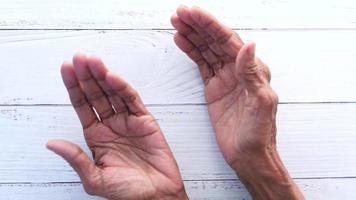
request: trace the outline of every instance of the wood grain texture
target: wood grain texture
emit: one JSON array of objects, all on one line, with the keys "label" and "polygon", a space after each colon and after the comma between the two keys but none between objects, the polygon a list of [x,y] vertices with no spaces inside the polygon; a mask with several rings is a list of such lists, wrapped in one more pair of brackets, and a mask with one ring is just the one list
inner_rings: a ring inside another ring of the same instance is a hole
[{"label": "wood grain texture", "polygon": [[[204,103],[203,86],[196,66],[182,53],[175,47],[171,31],[0,31],[0,74],[2,74],[0,81],[0,104],[68,104],[69,100],[61,80],[59,69],[62,62],[69,59],[77,51],[82,51],[86,53],[101,56],[110,68],[124,77],[138,90],[146,104],[181,104]],[[272,71],[272,86],[279,95],[281,102],[325,102],[356,101],[356,93],[352,92],[356,83],[355,75],[356,51],[356,31],[239,31],[240,35],[246,40],[257,42],[257,52],[270,67]]]},{"label": "wood grain texture", "polygon": [[156,0],[152,3],[144,0],[106,0],[102,1],[90,0],[78,0],[74,1],[68,0],[55,1],[41,0],[2,0],[0,8],[0,28],[7,29],[12,28],[19,29],[29,28],[33,29],[54,28],[66,29],[71,28],[81,29],[96,28],[122,29],[155,28],[170,28],[169,19],[179,4],[194,5],[198,5],[212,12],[220,19],[232,27],[241,28],[356,28],[356,8],[353,0],[340,0],[336,1],[332,0],[317,1],[301,0],[234,0],[236,1],[224,0],[217,1],[211,0]]},{"label": "wood grain texture", "polygon": [[[40,199],[63,200],[101,200],[102,198],[87,195],[82,188],[81,183],[40,183],[36,184],[0,184],[0,191],[1,195],[0,199],[13,200],[36,200]],[[352,200],[356,198],[356,194],[354,191],[354,186],[356,183],[356,179],[352,178],[348,178],[344,179],[299,179],[295,180],[305,195],[306,199],[321,200],[333,200],[337,199]],[[195,200],[203,199],[246,200],[250,200],[252,199],[240,181],[229,180],[225,181],[185,181],[184,183],[190,199]]]},{"label": "wood grain texture", "polygon": [[[278,147],[282,157],[293,178],[338,177],[356,177],[356,171],[356,143],[355,104],[286,104],[279,106],[278,119]],[[0,172],[1,182],[71,182],[80,180],[69,166],[60,158],[45,149],[44,145],[49,139],[61,138],[69,140],[79,144],[87,150],[81,132],[81,127],[71,107],[67,106],[0,106],[0,122],[1,132],[4,136],[0,141],[1,150],[0,155]],[[181,170],[184,180],[202,180],[235,179],[235,175],[225,163],[218,149],[205,106],[154,106],[148,108],[157,119],[173,151]]]}]

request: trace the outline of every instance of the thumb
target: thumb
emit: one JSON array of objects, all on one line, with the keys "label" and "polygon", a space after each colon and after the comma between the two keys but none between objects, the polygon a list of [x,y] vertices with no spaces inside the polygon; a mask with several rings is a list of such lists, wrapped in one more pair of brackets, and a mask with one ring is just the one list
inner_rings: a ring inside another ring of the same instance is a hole
[{"label": "thumb", "polygon": [[96,187],[95,186],[96,181],[95,177],[98,177],[99,169],[94,163],[81,148],[77,145],[67,141],[63,140],[50,140],[46,145],[47,148],[60,156],[68,162],[78,174],[82,181],[86,190],[88,190],[92,192]]},{"label": "thumb", "polygon": [[247,89],[254,90],[258,88],[265,83],[263,79],[262,74],[263,73],[261,67],[258,66],[255,61],[255,51],[256,45],[253,43],[246,43],[240,50],[238,55],[236,59],[237,74],[243,85],[244,83],[247,88]]}]

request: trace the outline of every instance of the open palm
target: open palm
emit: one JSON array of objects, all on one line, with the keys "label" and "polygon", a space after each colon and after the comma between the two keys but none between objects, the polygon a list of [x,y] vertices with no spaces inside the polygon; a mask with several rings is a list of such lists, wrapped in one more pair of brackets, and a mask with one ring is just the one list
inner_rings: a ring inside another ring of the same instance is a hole
[{"label": "open palm", "polygon": [[77,54],[73,59],[73,64],[68,62],[64,63],[61,70],[63,80],[67,88],[72,103],[81,121],[86,142],[92,152],[94,161],[90,160],[80,147],[67,141],[55,140],[48,142],[47,147],[60,155],[71,164],[82,180],[85,189],[89,194],[98,195],[110,199],[151,199],[185,197],[185,193],[178,167],[170,149],[155,119],[146,109],[136,91],[132,88],[121,78],[110,73],[100,59]]},{"label": "open palm", "polygon": [[232,166],[241,157],[246,156],[246,152],[251,152],[264,151],[268,149],[274,149],[276,129],[275,126],[275,119],[277,104],[277,96],[269,86],[270,74],[268,67],[257,58],[255,56],[255,45],[252,43],[244,44],[237,34],[233,31],[220,23],[212,16],[198,7],[189,8],[183,6],[178,8],[176,15],[172,16],[171,20],[172,24],[178,31],[175,36],[175,42],[179,48],[183,51],[198,65],[205,87],[205,95],[208,106],[209,115],[216,134],[218,144],[227,162]]}]

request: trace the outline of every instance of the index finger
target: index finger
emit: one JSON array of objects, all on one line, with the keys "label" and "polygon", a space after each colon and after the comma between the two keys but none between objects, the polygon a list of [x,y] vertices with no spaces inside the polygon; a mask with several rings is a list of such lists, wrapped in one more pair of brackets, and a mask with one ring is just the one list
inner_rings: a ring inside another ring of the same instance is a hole
[{"label": "index finger", "polygon": [[89,127],[96,122],[98,122],[98,118],[96,116],[92,107],[88,102],[83,91],[82,90],[80,86],[74,70],[73,64],[68,62],[66,62],[62,64],[61,71],[62,78],[64,83],[66,87],[72,104],[78,116],[83,128],[85,129]]},{"label": "index finger", "polygon": [[190,9],[190,13],[192,18],[201,28],[201,30],[205,30],[215,41],[227,54],[233,57],[236,57],[239,51],[243,45],[243,41],[240,38],[234,31],[218,21],[216,18],[206,11],[200,8],[195,6]]}]

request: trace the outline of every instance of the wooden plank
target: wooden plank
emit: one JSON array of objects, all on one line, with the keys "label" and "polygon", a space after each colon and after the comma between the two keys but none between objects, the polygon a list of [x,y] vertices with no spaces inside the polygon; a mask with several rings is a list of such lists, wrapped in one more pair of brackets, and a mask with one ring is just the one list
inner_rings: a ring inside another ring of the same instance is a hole
[{"label": "wooden plank", "polygon": [[[56,200],[70,199],[83,200],[98,200],[102,198],[87,195],[82,188],[81,183],[39,183],[37,184],[0,184],[0,192],[3,199],[10,200],[23,200],[25,196],[27,200],[47,199]],[[295,180],[305,195],[306,199],[321,200],[334,200],[336,199],[351,200],[356,198],[356,194],[354,191],[354,186],[356,183],[356,178],[346,178],[344,179],[299,179]],[[185,186],[190,199],[229,199],[250,200],[252,199],[243,185],[240,181],[228,180],[226,181],[185,181]]]},{"label": "wooden plank", "polygon": [[169,19],[179,4],[194,5],[198,5],[205,8],[213,13],[220,19],[231,26],[238,28],[356,28],[356,8],[353,0],[340,0],[336,1],[330,0],[319,1],[299,0],[249,0],[251,1],[237,0],[233,1],[227,0],[213,1],[215,0],[173,0],[169,1],[161,0],[157,0],[153,3],[148,3],[144,0],[133,0],[129,1],[121,0],[107,0],[103,1],[89,0],[77,0],[74,2],[70,0],[53,1],[43,0],[2,0],[0,8],[0,27],[4,29],[14,28],[18,29],[29,28],[36,28],[40,29],[47,28],[80,28],[84,29],[91,28],[122,28],[127,29],[150,28],[170,28]]},{"label": "wooden plank", "polygon": [[[283,160],[294,178],[341,177],[356,176],[356,160],[351,158],[356,158],[356,130],[355,117],[356,104],[284,104],[279,106],[278,119],[278,146]],[[61,138],[70,140],[79,144],[88,151],[83,140],[80,125],[71,107],[67,106],[0,106],[0,124],[2,136],[0,143],[2,150],[0,154],[0,176],[2,182],[67,182],[78,181],[78,177],[62,159],[45,149],[44,145],[49,139]],[[235,175],[225,163],[218,149],[205,106],[199,105],[189,106],[154,106],[148,108],[156,117],[173,151],[185,180],[199,180],[236,179]]]},{"label": "wooden plank", "polygon": [[[59,68],[64,59],[70,59],[76,51],[80,51],[101,56],[111,69],[119,73],[133,85],[138,90],[146,104],[165,104],[204,103],[203,88],[197,68],[186,56],[177,49],[172,40],[172,32],[168,31],[0,31],[0,74],[2,74],[0,81],[0,104],[69,104],[68,98],[60,77]],[[273,74],[272,85],[279,95],[281,102],[303,102],[356,101],[356,93],[352,92],[356,83],[355,75],[356,49],[356,31],[238,31],[244,39],[257,42],[258,54],[262,56],[263,60],[270,65]]]}]

